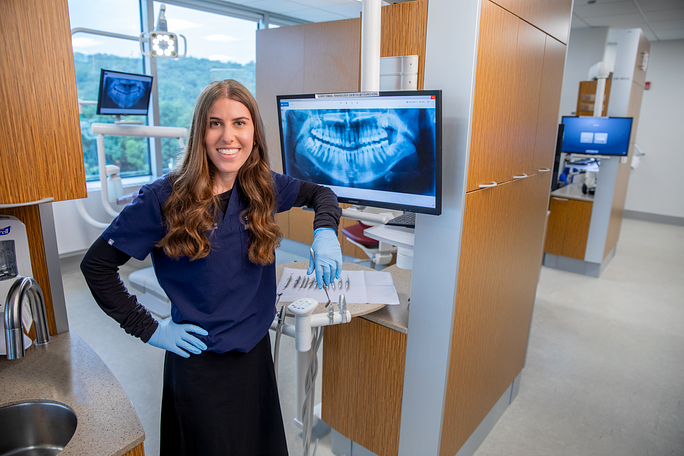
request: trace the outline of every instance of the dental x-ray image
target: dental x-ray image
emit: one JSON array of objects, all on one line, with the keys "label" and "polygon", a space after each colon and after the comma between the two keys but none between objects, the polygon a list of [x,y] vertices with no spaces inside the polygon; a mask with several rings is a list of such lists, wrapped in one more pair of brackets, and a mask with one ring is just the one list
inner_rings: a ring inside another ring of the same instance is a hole
[{"label": "dental x-ray image", "polygon": [[328,185],[379,190],[388,190],[423,195],[435,195],[435,110],[422,108],[405,108],[401,109],[342,109],[286,110],[283,117],[283,142],[289,174],[300,179]]},{"label": "dental x-ray image", "polygon": [[105,115],[147,115],[152,85],[152,76],[148,75],[124,73],[102,69],[100,81],[100,86],[98,100],[98,114]]},{"label": "dental x-ray image", "polygon": [[150,83],[146,81],[115,78],[107,78],[105,82],[104,92],[105,100],[103,103],[107,106],[132,109],[146,109],[149,101],[145,97],[149,90]]}]

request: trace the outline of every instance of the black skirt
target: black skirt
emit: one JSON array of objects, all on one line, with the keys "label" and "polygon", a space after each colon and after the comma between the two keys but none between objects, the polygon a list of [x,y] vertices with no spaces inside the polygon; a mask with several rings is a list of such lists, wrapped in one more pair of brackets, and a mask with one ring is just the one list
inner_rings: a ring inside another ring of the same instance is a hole
[{"label": "black skirt", "polygon": [[165,360],[160,442],[160,456],[189,456],[193,455],[210,456],[280,456],[288,453],[271,352],[270,338],[267,333],[260,343],[248,353],[232,352],[221,354],[206,352],[185,359],[167,351]]}]

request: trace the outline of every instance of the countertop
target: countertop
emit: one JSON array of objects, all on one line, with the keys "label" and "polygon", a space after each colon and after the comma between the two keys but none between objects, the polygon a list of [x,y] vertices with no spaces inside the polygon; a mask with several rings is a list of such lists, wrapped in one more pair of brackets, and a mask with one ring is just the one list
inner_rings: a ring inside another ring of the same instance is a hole
[{"label": "countertop", "polygon": [[42,401],[62,403],[72,408],[77,416],[77,426],[75,434],[59,456],[120,456],[144,442],[144,431],[132,404],[115,377],[93,350],[78,336],[71,331],[52,337],[48,345],[28,347],[25,357],[10,361],[4,356],[0,357],[0,377],[2,384],[0,391],[0,407],[27,401],[37,402]]},{"label": "countertop", "polygon": [[[360,317],[389,328],[407,334],[408,330],[408,315],[411,280],[411,271],[398,268],[395,264],[382,270],[382,272],[389,272],[392,276],[397,294],[400,301],[400,305],[348,305],[353,317]],[[306,269],[308,266],[308,262],[294,262],[276,266],[278,281],[284,268]],[[352,263],[343,263],[343,270],[367,270],[371,271],[374,269]],[[321,303],[314,313],[326,312],[322,304]]]},{"label": "countertop", "polygon": [[554,197],[564,198],[582,201],[590,202],[594,202],[594,196],[592,195],[582,193],[582,186],[578,184],[572,184],[559,188],[551,192],[551,196]]},{"label": "countertop", "polygon": [[362,317],[368,320],[400,332],[404,334],[408,334],[409,305],[411,282],[411,270],[402,269],[397,267],[396,265],[392,265],[382,270],[382,271],[391,273],[400,303],[399,305],[388,305],[375,312],[365,315]]}]

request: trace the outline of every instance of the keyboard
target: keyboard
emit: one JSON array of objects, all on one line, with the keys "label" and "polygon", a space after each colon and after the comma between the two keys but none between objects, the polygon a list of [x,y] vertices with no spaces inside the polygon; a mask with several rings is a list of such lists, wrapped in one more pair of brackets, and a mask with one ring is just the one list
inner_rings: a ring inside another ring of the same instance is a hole
[{"label": "keyboard", "polygon": [[415,213],[409,213],[405,213],[399,216],[392,219],[386,223],[386,225],[395,226],[400,226],[412,228],[415,228]]}]

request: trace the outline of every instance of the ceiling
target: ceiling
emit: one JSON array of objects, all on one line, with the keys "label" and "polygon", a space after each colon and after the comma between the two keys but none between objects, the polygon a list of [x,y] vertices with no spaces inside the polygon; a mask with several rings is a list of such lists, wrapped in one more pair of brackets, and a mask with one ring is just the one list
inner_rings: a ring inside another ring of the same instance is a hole
[{"label": "ceiling", "polygon": [[[592,27],[608,27],[615,29],[641,28],[650,42],[665,40],[684,39],[684,0],[595,0],[594,4],[586,0],[574,0],[572,24],[571,28],[576,29]],[[611,35],[607,41],[611,41]]]},{"label": "ceiling", "polygon": [[[641,28],[650,42],[663,40],[684,39],[684,0],[574,0],[572,29],[595,27],[608,27],[612,29]],[[358,0],[228,0],[232,3],[312,22],[321,22],[358,17],[363,4]],[[381,4],[396,3],[398,0],[383,0]]]}]

